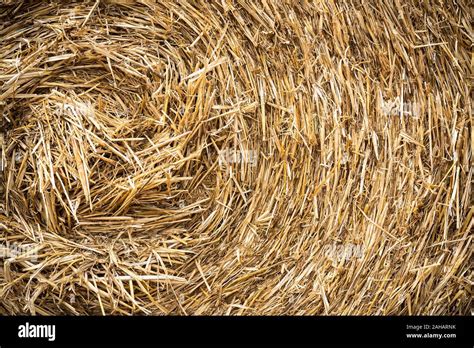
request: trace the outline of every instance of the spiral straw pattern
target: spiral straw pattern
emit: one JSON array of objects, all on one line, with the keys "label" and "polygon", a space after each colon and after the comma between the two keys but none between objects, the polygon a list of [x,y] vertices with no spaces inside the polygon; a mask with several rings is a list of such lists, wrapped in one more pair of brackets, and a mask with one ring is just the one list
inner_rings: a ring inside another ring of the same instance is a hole
[{"label": "spiral straw pattern", "polygon": [[473,42],[472,13],[466,1],[221,0],[223,1],[0,1],[0,242],[5,254],[0,261],[0,314],[118,314],[245,315],[314,314],[469,314],[472,296],[473,164],[474,137],[472,111]]}]

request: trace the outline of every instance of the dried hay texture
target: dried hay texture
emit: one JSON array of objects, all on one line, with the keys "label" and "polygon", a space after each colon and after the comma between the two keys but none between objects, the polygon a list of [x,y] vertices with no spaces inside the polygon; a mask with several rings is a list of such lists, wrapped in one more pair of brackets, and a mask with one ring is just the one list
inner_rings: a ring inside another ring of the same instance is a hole
[{"label": "dried hay texture", "polygon": [[0,240],[4,253],[0,269],[0,314],[228,314],[232,315],[279,314],[469,314],[472,299],[473,161],[474,140],[471,86],[474,67],[472,13],[467,1],[345,1],[341,0],[109,1],[7,1],[0,8],[0,166]]}]

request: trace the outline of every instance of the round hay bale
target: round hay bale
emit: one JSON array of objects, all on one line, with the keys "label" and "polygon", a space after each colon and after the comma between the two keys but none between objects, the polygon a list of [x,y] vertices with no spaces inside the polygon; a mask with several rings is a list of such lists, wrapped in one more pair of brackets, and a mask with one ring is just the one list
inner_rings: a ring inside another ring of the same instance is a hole
[{"label": "round hay bale", "polygon": [[468,314],[471,301],[473,204],[472,191],[474,146],[469,78],[473,74],[471,13],[466,2],[398,1],[353,3],[346,1],[242,1],[106,1],[21,1],[12,6],[0,6],[0,150],[0,243],[4,252],[0,269],[0,314],[243,314]]}]

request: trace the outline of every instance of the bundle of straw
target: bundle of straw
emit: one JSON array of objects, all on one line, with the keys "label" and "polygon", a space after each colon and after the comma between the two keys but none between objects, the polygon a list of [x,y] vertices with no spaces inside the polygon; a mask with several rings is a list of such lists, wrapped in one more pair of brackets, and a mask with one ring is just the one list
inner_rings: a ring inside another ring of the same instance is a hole
[{"label": "bundle of straw", "polygon": [[410,0],[404,1],[280,0],[164,1],[1,1],[0,10],[0,244],[0,314],[181,314],[185,315],[214,314],[246,315],[263,314],[467,314],[471,305],[473,205],[472,197],[474,136],[471,86],[474,66],[472,16],[467,1]]}]

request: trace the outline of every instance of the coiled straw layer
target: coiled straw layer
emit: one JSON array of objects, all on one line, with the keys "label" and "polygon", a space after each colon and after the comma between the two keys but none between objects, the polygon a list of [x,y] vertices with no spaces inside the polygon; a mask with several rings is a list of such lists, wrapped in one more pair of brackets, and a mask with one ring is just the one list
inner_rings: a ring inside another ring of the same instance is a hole
[{"label": "coiled straw layer", "polygon": [[273,314],[468,314],[471,305],[473,204],[472,194],[474,137],[472,111],[473,41],[472,14],[467,1],[338,1],[229,0],[215,1],[9,1],[0,6],[0,242],[5,254],[0,267],[0,314],[221,314],[240,315]]}]

